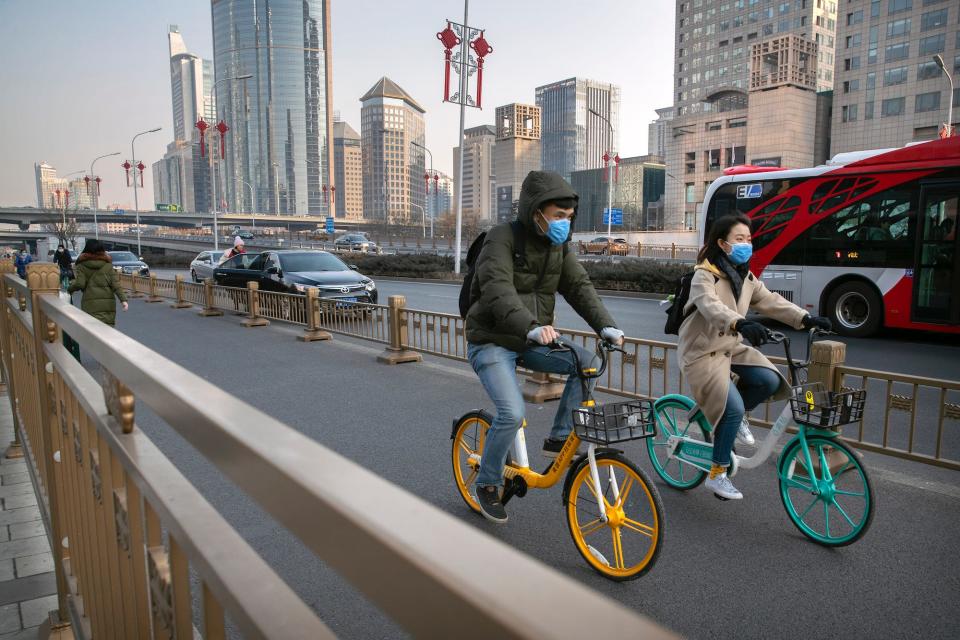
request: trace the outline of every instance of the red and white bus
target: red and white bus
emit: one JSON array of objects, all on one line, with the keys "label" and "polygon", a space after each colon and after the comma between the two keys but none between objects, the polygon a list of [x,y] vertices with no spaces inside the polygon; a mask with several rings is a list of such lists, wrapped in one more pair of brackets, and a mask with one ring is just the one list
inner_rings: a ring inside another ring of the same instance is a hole
[{"label": "red and white bus", "polygon": [[715,218],[740,211],[753,220],[753,270],[770,289],[812,312],[831,317],[838,332],[851,336],[867,336],[881,327],[915,329],[960,335],[960,246],[957,229],[960,200],[960,138],[954,137],[894,149],[838,154],[825,166],[792,170],[756,167],[732,167],[709,187],[704,200],[701,224],[702,238]]}]

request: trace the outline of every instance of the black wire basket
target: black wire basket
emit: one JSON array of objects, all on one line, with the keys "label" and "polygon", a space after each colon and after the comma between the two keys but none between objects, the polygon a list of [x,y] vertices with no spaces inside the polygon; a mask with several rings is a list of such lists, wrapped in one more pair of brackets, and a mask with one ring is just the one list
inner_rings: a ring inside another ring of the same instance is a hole
[{"label": "black wire basket", "polygon": [[650,437],[654,432],[652,426],[654,420],[651,400],[632,400],[623,402],[610,403],[593,407],[583,407],[573,410],[573,421],[575,434],[582,440],[603,445]]},{"label": "black wire basket", "polygon": [[858,422],[862,419],[866,393],[866,390],[854,390],[842,392],[833,392],[826,389],[822,382],[814,382],[794,387],[790,401],[795,422],[813,427],[833,429],[843,425]]}]

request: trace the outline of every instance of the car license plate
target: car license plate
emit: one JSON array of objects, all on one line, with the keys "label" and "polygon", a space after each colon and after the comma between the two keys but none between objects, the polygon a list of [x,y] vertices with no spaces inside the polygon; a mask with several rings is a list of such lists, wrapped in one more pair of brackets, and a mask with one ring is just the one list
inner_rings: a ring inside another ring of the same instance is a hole
[{"label": "car license plate", "polygon": [[343,298],[337,298],[337,307],[346,307],[351,305],[351,303],[357,303],[357,297],[345,297]]}]

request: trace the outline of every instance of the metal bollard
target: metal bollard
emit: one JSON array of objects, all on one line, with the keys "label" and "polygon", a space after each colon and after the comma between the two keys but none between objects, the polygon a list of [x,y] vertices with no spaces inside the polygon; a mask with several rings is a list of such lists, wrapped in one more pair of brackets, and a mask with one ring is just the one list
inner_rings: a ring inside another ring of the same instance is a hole
[{"label": "metal bollard", "polygon": [[388,303],[388,331],[391,341],[382,354],[377,358],[378,362],[386,364],[395,364],[407,362],[422,362],[422,354],[406,349],[403,343],[403,330],[405,326],[402,311],[405,306],[405,296],[390,296]]},{"label": "metal bollard", "polygon": [[248,318],[241,323],[246,327],[252,327],[267,326],[271,323],[265,318],[259,317],[259,286],[257,282],[251,281],[247,283],[248,305],[249,313]]},{"label": "metal bollard", "polygon": [[213,292],[214,282],[212,278],[208,278],[204,280],[204,288],[205,308],[198,314],[203,317],[220,316],[224,315],[222,311],[215,308],[214,303],[214,297]]},{"label": "metal bollard", "polygon": [[332,337],[330,333],[320,328],[320,302],[315,288],[307,288],[305,302],[306,307],[307,327],[303,335],[299,336],[297,340],[308,342],[326,340],[330,340]]},{"label": "metal bollard", "polygon": [[176,302],[170,306],[175,309],[183,309],[192,307],[192,304],[186,302],[184,295],[184,287],[183,276],[179,274],[175,276]]}]

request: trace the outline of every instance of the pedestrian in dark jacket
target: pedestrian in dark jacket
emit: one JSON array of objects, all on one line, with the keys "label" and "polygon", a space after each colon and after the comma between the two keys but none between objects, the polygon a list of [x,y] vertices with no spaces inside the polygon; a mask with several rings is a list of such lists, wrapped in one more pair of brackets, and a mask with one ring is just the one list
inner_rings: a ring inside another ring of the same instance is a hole
[{"label": "pedestrian in dark jacket", "polygon": [[[523,180],[518,214],[525,236],[523,260],[516,256],[514,231],[507,222],[490,229],[478,258],[471,290],[472,303],[465,320],[468,359],[498,411],[487,433],[476,483],[476,497],[484,517],[500,524],[508,519],[500,497],[506,456],[524,419],[525,404],[514,372],[518,364],[533,371],[569,375],[549,437],[544,441],[543,454],[556,458],[572,428],[572,410],[581,403],[583,392],[571,353],[548,353],[559,334],[553,326],[556,293],[560,293],[601,337],[620,345],[624,337],[606,310],[576,255],[567,249],[579,197],[561,176],[549,172],[533,171]],[[583,367],[599,366],[595,353],[572,344]]]},{"label": "pedestrian in dark jacket", "polygon": [[60,244],[54,254],[54,263],[57,264],[60,270],[61,288],[65,289],[69,286],[69,282],[73,277],[73,266],[72,257],[63,244]]},{"label": "pedestrian in dark jacket", "polygon": [[87,241],[83,251],[77,260],[75,270],[76,277],[67,290],[71,293],[82,290],[81,309],[106,324],[115,326],[116,304],[115,298],[121,301],[123,310],[127,312],[128,306],[125,294],[120,287],[116,273],[113,268],[111,257],[105,251],[99,240],[92,239]]},{"label": "pedestrian in dark jacket", "polygon": [[33,260],[31,256],[26,249],[21,249],[15,260],[15,266],[18,274],[22,279],[26,279],[26,268]]}]

